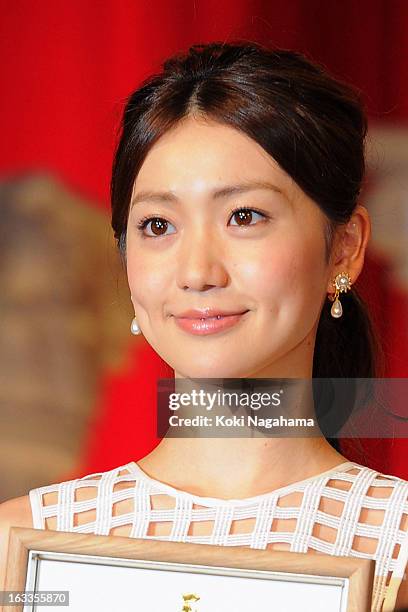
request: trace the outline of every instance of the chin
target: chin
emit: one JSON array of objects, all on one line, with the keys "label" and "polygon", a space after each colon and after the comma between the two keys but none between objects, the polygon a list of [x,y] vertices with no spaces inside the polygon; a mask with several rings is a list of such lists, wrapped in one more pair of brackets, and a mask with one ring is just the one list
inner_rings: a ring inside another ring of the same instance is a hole
[{"label": "chin", "polygon": [[172,366],[181,376],[191,378],[246,378],[250,376],[247,367],[241,366],[232,367],[231,364],[227,364],[223,362],[218,363],[214,362],[210,364],[204,365],[197,364],[192,366],[191,362],[188,364],[182,364],[178,367]]}]

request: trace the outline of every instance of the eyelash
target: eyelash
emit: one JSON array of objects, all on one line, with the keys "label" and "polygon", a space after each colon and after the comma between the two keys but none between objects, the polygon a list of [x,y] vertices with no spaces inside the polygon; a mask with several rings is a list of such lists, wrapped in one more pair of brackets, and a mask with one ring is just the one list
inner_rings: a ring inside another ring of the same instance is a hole
[{"label": "eyelash", "polygon": [[[143,231],[147,226],[149,222],[158,219],[164,219],[158,215],[150,215],[144,217],[139,221],[137,225],[137,229],[141,232],[142,236],[146,238],[155,238],[166,237],[167,234],[152,236],[144,234]],[[229,220],[236,214],[242,211],[248,211],[257,213],[261,215],[266,219],[270,219],[268,215],[258,209],[251,207],[241,207],[233,209],[229,213]],[[255,224],[250,224],[248,227]]]}]

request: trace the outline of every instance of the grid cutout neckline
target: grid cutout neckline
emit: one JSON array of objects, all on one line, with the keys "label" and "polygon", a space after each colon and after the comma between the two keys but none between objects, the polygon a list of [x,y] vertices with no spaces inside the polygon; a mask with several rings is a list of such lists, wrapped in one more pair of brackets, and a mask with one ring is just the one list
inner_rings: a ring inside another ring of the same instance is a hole
[{"label": "grid cutout neckline", "polygon": [[313,475],[309,477],[272,490],[263,494],[245,498],[232,498],[226,499],[200,496],[171,486],[148,475],[135,461],[131,461],[125,466],[132,472],[138,475],[146,481],[165,491],[174,496],[181,496],[192,499],[200,505],[214,506],[227,505],[245,505],[259,502],[269,497],[282,494],[287,491],[291,491],[311,481],[314,481],[331,474],[347,469],[359,467],[358,465],[350,461],[343,462],[323,472]]}]

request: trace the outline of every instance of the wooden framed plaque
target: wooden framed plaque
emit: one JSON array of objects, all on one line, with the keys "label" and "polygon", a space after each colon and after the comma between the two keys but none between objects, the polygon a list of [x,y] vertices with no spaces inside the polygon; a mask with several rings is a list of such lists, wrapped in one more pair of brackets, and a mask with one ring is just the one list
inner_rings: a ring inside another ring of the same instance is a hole
[{"label": "wooden framed plaque", "polygon": [[257,610],[288,612],[370,612],[375,562],[368,559],[254,549],[244,546],[220,546],[112,536],[11,527],[3,607],[5,612],[37,610],[81,612],[96,611],[100,612],[148,610],[152,612],[251,612]]}]

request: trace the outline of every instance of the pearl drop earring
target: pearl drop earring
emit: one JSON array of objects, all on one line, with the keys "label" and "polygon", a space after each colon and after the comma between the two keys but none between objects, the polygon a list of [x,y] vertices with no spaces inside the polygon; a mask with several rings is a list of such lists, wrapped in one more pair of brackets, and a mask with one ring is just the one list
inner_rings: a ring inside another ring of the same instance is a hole
[{"label": "pearl drop earring", "polygon": [[346,292],[350,289],[352,284],[351,279],[347,272],[340,272],[335,278],[332,283],[336,290],[334,296],[330,295],[328,296],[331,301],[333,301],[333,304],[331,308],[331,313],[332,317],[337,318],[341,317],[343,313],[342,305],[338,297],[340,292]]},{"label": "pearl drop earring", "polygon": [[131,323],[130,330],[131,328],[131,332],[133,335],[137,335],[141,334],[141,331],[139,326],[138,325],[136,317],[134,317]]}]

